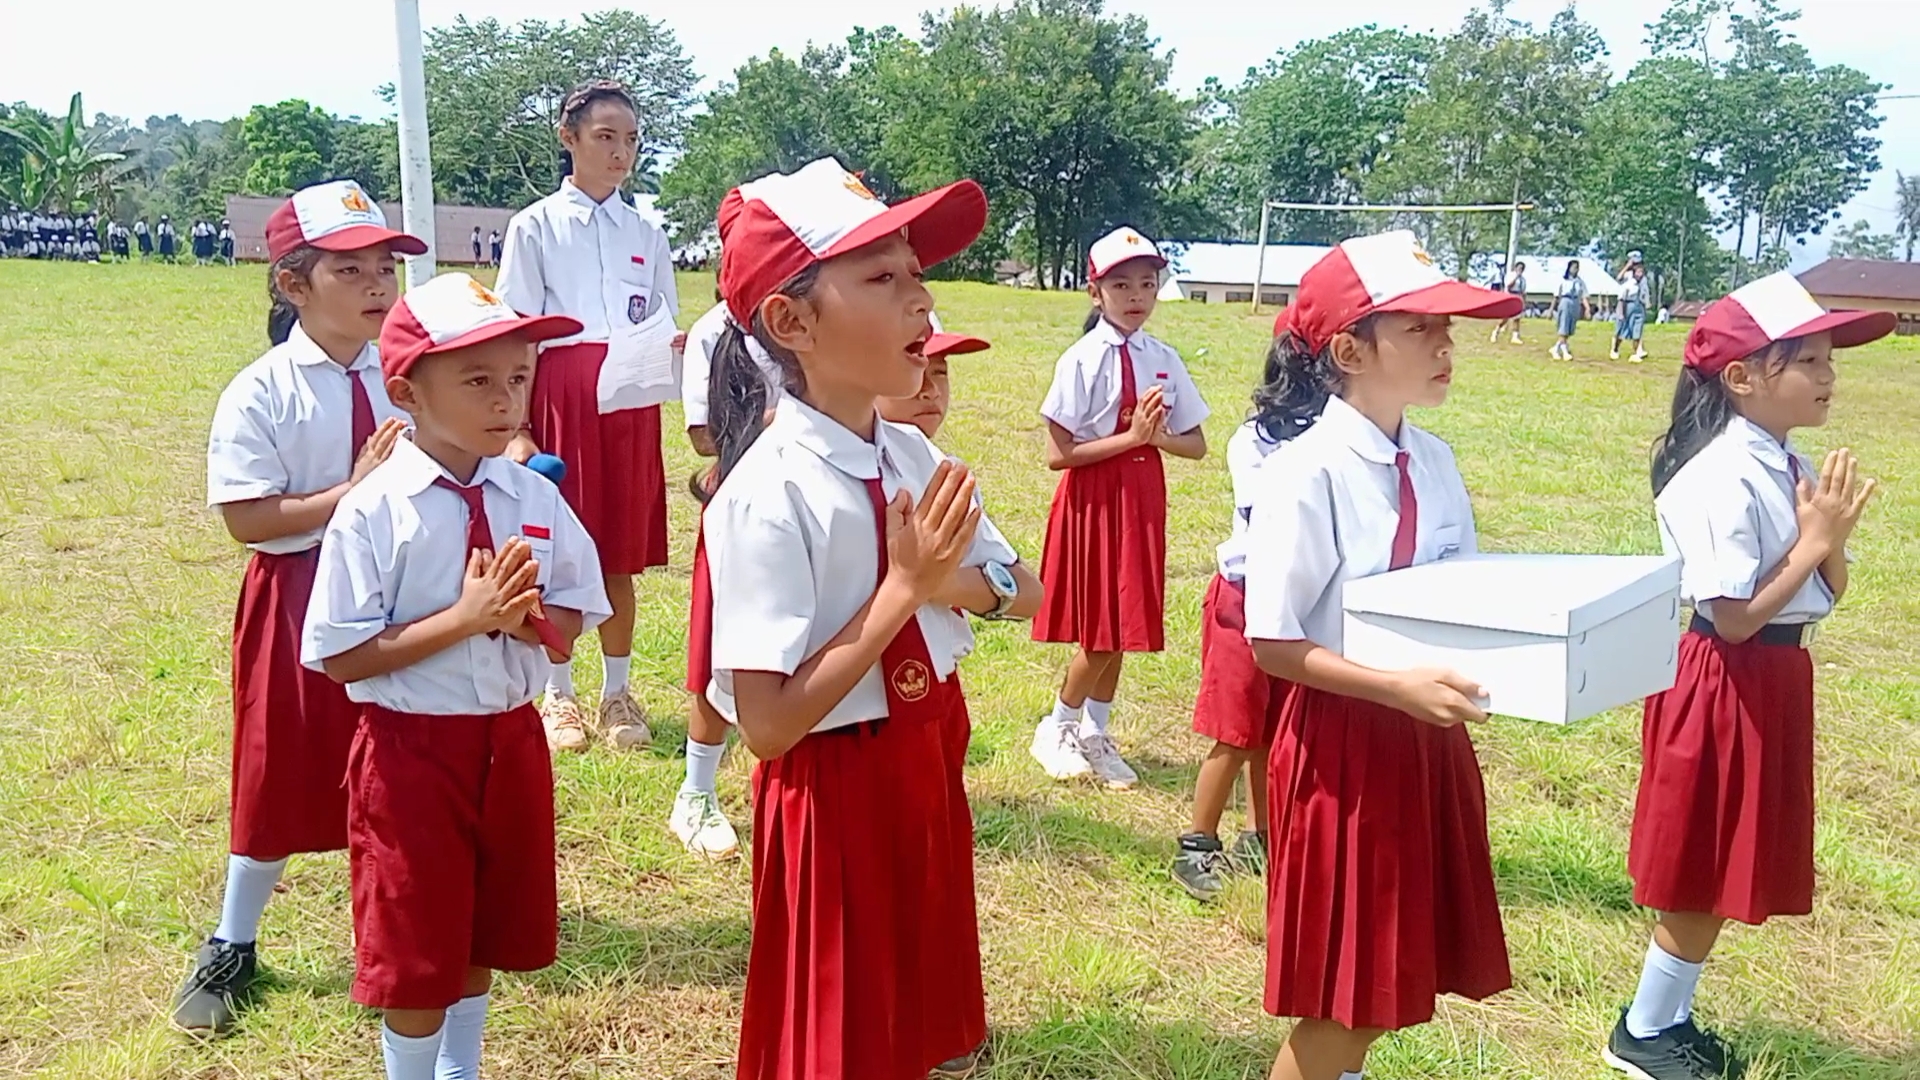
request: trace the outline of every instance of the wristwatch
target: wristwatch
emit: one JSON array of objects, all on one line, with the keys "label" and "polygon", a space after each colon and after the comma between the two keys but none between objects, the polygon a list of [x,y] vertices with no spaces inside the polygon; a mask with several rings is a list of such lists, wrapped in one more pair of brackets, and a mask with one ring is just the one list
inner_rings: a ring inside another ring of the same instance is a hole
[{"label": "wristwatch", "polygon": [[981,568],[986,583],[998,600],[997,606],[991,611],[981,614],[981,618],[991,620],[1003,619],[1019,595],[1018,584],[1008,567],[997,562],[987,561]]}]

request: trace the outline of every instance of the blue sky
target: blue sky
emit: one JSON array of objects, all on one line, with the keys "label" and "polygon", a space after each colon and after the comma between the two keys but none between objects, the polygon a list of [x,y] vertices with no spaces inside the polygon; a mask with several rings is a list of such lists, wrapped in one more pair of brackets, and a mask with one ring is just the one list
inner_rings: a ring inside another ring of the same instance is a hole
[{"label": "blue sky", "polygon": [[[388,0],[335,0],[319,5],[271,5],[252,0],[190,0],[186,3],[131,5],[116,11],[112,33],[87,32],[74,48],[38,47],[12,51],[0,71],[0,101],[22,100],[57,111],[75,88],[85,90],[87,109],[143,119],[153,113],[224,119],[258,103],[299,96],[340,115],[381,116],[389,112],[373,90],[394,77],[392,7]],[[421,0],[422,20],[428,26],[468,18],[561,18],[613,6],[628,6],[670,23],[710,87],[746,58],[774,47],[797,50],[808,41],[841,40],[853,27],[892,24],[911,30],[927,5],[844,0],[663,4],[573,3],[568,0]],[[1201,6],[1196,17],[1176,17],[1173,6],[1140,0],[1109,0],[1108,11],[1142,14],[1175,57],[1174,81],[1188,91],[1213,75],[1232,82],[1280,48],[1364,22],[1436,31],[1451,28],[1473,4],[1462,0],[1352,0],[1339,4],[1221,4]],[[1805,0],[1797,32],[1819,63],[1849,63],[1903,92],[1920,93],[1920,77],[1909,78],[1912,31],[1920,28],[1920,5],[1908,0]],[[1892,227],[1894,171],[1920,172],[1920,98],[1883,102],[1882,173],[1844,212],[1846,221],[1864,217],[1883,230]],[[1577,5],[1581,15],[1604,33],[1615,69],[1623,73],[1644,55],[1644,26],[1665,7],[1664,0],[1615,0]],[[73,42],[75,27],[70,10],[53,3],[11,5],[7,23],[27,43]],[[1510,14],[1543,25],[1563,4],[1556,0],[1513,0]],[[1823,253],[1824,242],[1815,238],[1801,264]]]}]

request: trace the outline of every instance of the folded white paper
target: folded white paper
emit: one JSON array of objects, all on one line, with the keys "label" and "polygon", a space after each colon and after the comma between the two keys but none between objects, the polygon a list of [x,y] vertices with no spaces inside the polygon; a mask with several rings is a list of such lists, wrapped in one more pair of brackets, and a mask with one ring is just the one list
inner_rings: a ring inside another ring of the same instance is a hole
[{"label": "folded white paper", "polygon": [[658,310],[637,325],[617,326],[608,345],[608,354],[601,367],[597,385],[598,411],[603,414],[657,405],[680,396],[681,359],[671,345],[678,332],[669,308],[663,303]]}]

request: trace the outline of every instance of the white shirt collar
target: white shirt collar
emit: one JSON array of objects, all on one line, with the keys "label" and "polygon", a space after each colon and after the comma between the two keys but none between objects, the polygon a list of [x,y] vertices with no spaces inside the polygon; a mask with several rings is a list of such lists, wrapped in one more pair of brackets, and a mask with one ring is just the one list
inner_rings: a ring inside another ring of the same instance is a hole
[{"label": "white shirt collar", "polygon": [[1751,455],[1772,471],[1790,475],[1789,455],[1795,454],[1790,443],[1782,444],[1769,433],[1743,416],[1736,414],[1730,419],[1725,432],[1741,443]]},{"label": "white shirt collar", "polygon": [[868,442],[846,427],[791,395],[787,395],[777,404],[775,423],[792,442],[807,449],[835,468],[853,478],[864,481],[880,478],[880,459],[885,453],[889,426],[875,415],[875,442]]},{"label": "white shirt collar", "polygon": [[1400,437],[1400,445],[1396,445],[1376,424],[1338,396],[1330,396],[1322,414],[1315,426],[1331,425],[1343,441],[1364,459],[1380,464],[1394,464],[1397,454],[1409,440],[1410,424],[1403,418]]},{"label": "white shirt collar", "polygon": [[[417,496],[442,476],[458,485],[460,483],[447,469],[408,439],[396,440],[388,461],[382,465],[381,471],[390,471],[392,489],[404,496]],[[518,497],[515,466],[505,458],[491,457],[480,460],[471,484],[491,483],[510,497]]]},{"label": "white shirt collar", "polygon": [[[296,321],[286,343],[291,351],[293,360],[297,365],[308,366],[323,363],[333,363],[332,359],[306,334],[303,327]],[[346,371],[358,371],[368,368],[378,368],[379,362],[377,345],[369,340],[351,363],[345,367]]]},{"label": "white shirt collar", "polygon": [[604,201],[598,203],[577,187],[570,176],[563,179],[560,192],[582,221],[589,220],[596,211],[604,212],[610,219],[617,221],[621,212],[628,208],[617,189]]},{"label": "white shirt collar", "polygon": [[1131,349],[1135,337],[1139,337],[1139,331],[1132,335],[1126,335],[1110,321],[1102,316],[1095,330],[1099,335],[1099,339],[1112,348],[1126,343]]}]

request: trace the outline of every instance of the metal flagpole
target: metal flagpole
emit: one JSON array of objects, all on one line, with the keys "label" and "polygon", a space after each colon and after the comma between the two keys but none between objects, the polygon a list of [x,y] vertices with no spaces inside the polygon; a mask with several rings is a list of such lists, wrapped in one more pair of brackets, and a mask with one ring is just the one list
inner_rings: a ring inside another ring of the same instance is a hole
[{"label": "metal flagpole", "polygon": [[418,0],[394,0],[399,73],[396,85],[399,110],[398,124],[404,231],[427,242],[426,254],[406,257],[406,284],[411,289],[431,279],[436,273],[436,245],[434,203],[425,94],[422,38]]},{"label": "metal flagpole", "polygon": [[1263,202],[1260,225],[1260,232],[1250,311],[1255,314],[1259,313],[1263,285],[1264,263],[1271,210],[1274,204],[1270,202]]},{"label": "metal flagpole", "polygon": [[1504,289],[1509,276],[1512,274],[1517,256],[1517,246],[1521,206],[1520,195],[1520,182],[1517,178],[1514,184],[1513,202],[1505,264],[1502,269],[1502,276],[1499,286]]}]

